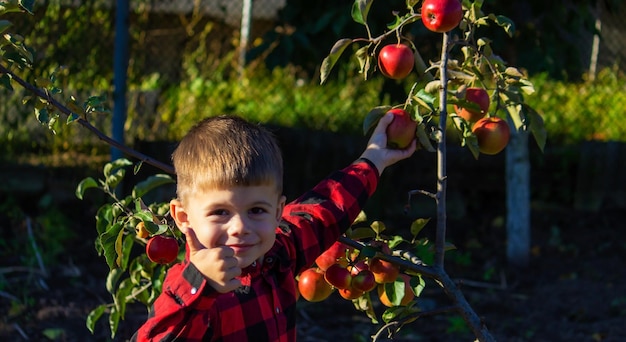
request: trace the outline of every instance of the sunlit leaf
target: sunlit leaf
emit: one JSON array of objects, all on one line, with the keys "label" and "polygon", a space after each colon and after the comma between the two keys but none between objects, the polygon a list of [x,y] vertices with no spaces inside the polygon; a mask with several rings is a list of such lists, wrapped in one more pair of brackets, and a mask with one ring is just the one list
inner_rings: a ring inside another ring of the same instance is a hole
[{"label": "sunlit leaf", "polygon": [[413,237],[416,237],[422,230],[430,220],[430,218],[425,218],[427,219],[421,218],[417,218],[419,219],[414,220],[411,224],[410,230]]},{"label": "sunlit leaf", "polygon": [[489,19],[491,20],[504,29],[508,36],[512,38],[515,31],[515,25],[513,21],[507,17],[502,15],[499,15],[489,14]]},{"label": "sunlit leaf", "polygon": [[324,84],[328,77],[330,72],[341,55],[348,46],[352,43],[352,39],[345,38],[337,41],[331,49],[329,56],[325,57],[320,68],[320,84]]},{"label": "sunlit leaf", "polygon": [[78,199],[82,200],[85,192],[88,189],[92,188],[96,188],[98,187],[98,183],[95,179],[91,177],[86,177],[88,178],[83,179],[78,185],[75,191],[75,194]]},{"label": "sunlit leaf", "polygon": [[122,269],[116,268],[111,270],[108,274],[106,279],[105,286],[108,292],[112,294],[114,293],[120,279],[124,272]]},{"label": "sunlit leaf", "polygon": [[143,181],[138,183],[132,190],[132,198],[138,198],[142,197],[147,193],[152,190],[163,185],[175,183],[172,177],[166,174],[157,174],[149,177]]},{"label": "sunlit leaf", "polygon": [[380,221],[374,221],[373,223],[372,221],[371,227],[373,230],[377,235],[383,232],[386,228],[384,223]]},{"label": "sunlit leaf", "polygon": [[373,0],[355,0],[352,7],[351,13],[352,19],[356,22],[360,24],[366,25],[367,19],[368,14]]},{"label": "sunlit leaf", "polygon": [[523,105],[524,113],[528,116],[530,124],[530,129],[537,144],[541,151],[543,152],[544,150],[547,138],[547,132],[544,126],[544,122],[542,116],[533,108],[527,105]]},{"label": "sunlit leaf", "polygon": [[86,320],[86,326],[88,329],[93,335],[94,332],[94,328],[96,323],[106,310],[107,306],[106,304],[101,304],[90,312],[87,317]]}]

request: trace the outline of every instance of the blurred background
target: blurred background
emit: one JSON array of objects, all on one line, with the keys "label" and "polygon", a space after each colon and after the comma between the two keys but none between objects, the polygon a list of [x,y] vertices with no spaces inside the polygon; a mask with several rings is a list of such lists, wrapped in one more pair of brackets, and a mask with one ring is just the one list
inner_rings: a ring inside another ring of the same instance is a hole
[{"label": "blurred background", "polygon": [[[286,164],[286,194],[291,200],[331,171],[356,159],[364,146],[361,122],[372,106],[402,103],[417,74],[400,81],[385,80],[379,73],[365,82],[358,71],[358,62],[345,53],[324,85],[319,85],[319,66],[337,39],[366,37],[365,28],[350,19],[351,1],[239,0],[58,0],[36,2],[34,15],[11,13],[5,16],[36,52],[33,70],[20,70],[20,76],[30,82],[55,75],[66,99],[73,96],[80,100],[92,95],[105,95],[114,115],[94,115],[88,120],[106,134],[116,136],[122,143],[167,164],[176,141],[200,118],[227,113],[238,114],[274,128],[284,149]],[[543,153],[530,138],[532,211],[535,218],[544,219],[558,215],[559,222],[535,223],[544,240],[536,243],[534,252],[541,256],[541,243],[548,242],[561,252],[572,252],[562,238],[577,228],[561,217],[606,217],[626,210],[626,122],[626,82],[625,5],[619,0],[534,0],[507,2],[484,0],[483,12],[507,16],[517,24],[514,37],[508,37],[500,27],[483,28],[484,35],[493,39],[493,51],[528,74],[537,91],[525,100],[543,116],[549,139]],[[95,211],[105,199],[95,192],[80,202],[73,193],[82,178],[99,175],[103,165],[117,152],[78,125],[54,124],[55,133],[39,123],[31,107],[21,104],[26,92],[16,86],[15,92],[0,91],[0,280],[1,332],[13,337],[43,335],[27,323],[28,319],[80,316],[100,298],[106,266],[93,249]],[[450,239],[469,250],[456,261],[480,263],[485,273],[496,271],[504,258],[504,155],[474,157],[453,140],[449,152],[449,217],[451,224]],[[434,204],[423,198],[412,204],[416,211],[406,215],[407,189],[434,190],[435,156],[420,150],[415,158],[402,162],[385,174],[380,189],[367,207],[369,215],[399,229],[416,217],[433,215]],[[58,312],[41,312],[33,308],[55,306],[18,286],[25,282],[40,290],[53,288],[54,279],[40,277],[43,266],[93,293],[80,294],[91,301],[83,307],[64,307]],[[375,1],[368,17],[374,35],[382,33],[396,11],[404,11],[404,0]],[[440,37],[417,24],[404,34],[410,37],[426,61],[439,59]],[[130,177],[125,186],[159,170],[145,165],[138,174]],[[52,324],[48,334],[67,338],[70,328],[56,330]],[[174,194],[164,191],[157,200],[168,200]]]}]

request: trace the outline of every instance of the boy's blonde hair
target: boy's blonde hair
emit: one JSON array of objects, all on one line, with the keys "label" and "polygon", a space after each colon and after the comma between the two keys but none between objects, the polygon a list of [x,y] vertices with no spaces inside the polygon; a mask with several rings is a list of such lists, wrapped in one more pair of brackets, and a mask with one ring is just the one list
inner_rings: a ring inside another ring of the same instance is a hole
[{"label": "boy's blonde hair", "polygon": [[177,177],[177,196],[183,202],[189,195],[199,191],[225,188],[235,186],[275,185],[279,194],[282,193],[283,179],[283,163],[281,151],[273,134],[261,126],[252,124],[241,118],[234,116],[223,115],[205,119],[194,125],[181,141],[173,153],[172,158]]}]

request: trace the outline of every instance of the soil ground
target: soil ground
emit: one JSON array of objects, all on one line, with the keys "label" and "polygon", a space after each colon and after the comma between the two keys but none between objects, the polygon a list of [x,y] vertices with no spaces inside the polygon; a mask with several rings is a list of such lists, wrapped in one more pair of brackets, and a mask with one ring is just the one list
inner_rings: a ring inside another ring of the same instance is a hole
[{"label": "soil ground", "polygon": [[[464,294],[497,341],[626,341],[626,243],[623,238],[624,213],[619,211],[579,212],[564,208],[533,210],[533,243],[531,264],[528,268],[516,270],[506,267],[503,256],[505,248],[502,231],[484,231],[473,237],[460,237],[467,241],[459,245],[459,250],[466,249],[471,257],[471,263],[449,262],[446,268],[452,277],[459,280]],[[18,268],[3,268],[2,279],[9,285],[17,283],[28,287],[27,296],[10,300],[10,286],[3,290],[0,301],[0,341],[110,341],[106,324],[98,324],[93,335],[85,328],[85,317],[89,311],[110,298],[104,287],[106,264],[96,254],[90,238],[74,245],[75,253],[66,262],[54,267],[45,278]],[[378,330],[363,313],[356,311],[351,303],[334,294],[329,300],[319,303],[301,302],[298,333],[299,341],[367,341]],[[474,336],[457,316],[449,313],[420,318],[407,326],[394,337],[395,341],[474,341]],[[117,341],[125,341],[145,318],[145,309],[131,306],[118,331]],[[444,307],[450,303],[437,286],[430,284],[417,302],[425,309]],[[451,225],[450,230],[461,229]]]}]

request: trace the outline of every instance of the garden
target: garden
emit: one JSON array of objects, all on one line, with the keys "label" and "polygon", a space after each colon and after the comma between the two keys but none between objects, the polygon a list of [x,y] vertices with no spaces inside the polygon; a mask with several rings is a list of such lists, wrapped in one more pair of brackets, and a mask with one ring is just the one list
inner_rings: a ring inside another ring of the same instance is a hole
[{"label": "garden", "polygon": [[[626,204],[626,146],[623,141],[624,76],[618,66],[604,68],[595,75],[569,80],[506,65],[495,51],[498,42],[474,37],[487,22],[512,38],[515,27],[507,17],[491,15],[488,3],[464,1],[460,16],[453,23],[427,22],[426,3],[457,5],[457,0],[410,1],[378,37],[368,15],[376,2],[356,0],[347,13],[334,12],[366,28],[363,38],[334,38],[312,77],[296,65],[272,66],[256,61],[249,64],[244,78],[235,72],[233,55],[199,58],[195,49],[183,60],[186,75],[172,88],[157,73],[147,77],[131,74],[129,109],[125,125],[126,142],[118,148],[133,158],[110,161],[110,101],[92,92],[107,88],[106,77],[55,65],[37,66],[28,38],[41,50],[44,42],[34,29],[30,36],[6,35],[0,77],[5,89],[2,114],[3,184],[0,188],[0,336],[3,340],[84,341],[127,340],[147,317],[147,307],[154,299],[170,261],[146,259],[146,242],[164,235],[180,239],[180,233],[169,228],[165,203],[174,196],[169,155],[184,132],[200,118],[230,112],[267,125],[274,131],[283,149],[285,161],[285,195],[292,200],[330,172],[353,161],[365,145],[371,124],[389,109],[405,116],[412,135],[421,146],[414,156],[388,169],[360,219],[341,240],[359,250],[348,263],[365,262],[373,271],[375,258],[399,264],[409,280],[376,281],[378,290],[368,290],[346,300],[337,282],[320,301],[298,300],[298,340],[491,341],[620,341],[625,339],[626,283],[622,265],[626,252],[621,230]],[[511,217],[518,223],[528,219],[528,243],[523,260],[512,258]],[[86,10],[90,20],[106,20],[103,13],[87,7],[69,8],[50,6],[37,25]],[[6,2],[2,15],[12,20],[14,14],[41,16],[28,1]],[[522,150],[528,169],[527,185],[509,181],[521,170],[511,167],[511,155]],[[442,40],[425,47],[412,45],[413,27],[421,25]],[[484,115],[497,123],[495,133],[477,130]],[[527,202],[511,202],[511,189],[517,187],[528,193]],[[382,45],[398,48],[396,40],[407,44],[384,57]],[[463,63],[450,59],[456,52],[464,56]],[[519,132],[530,134],[516,145]],[[385,305],[381,292],[393,302]],[[82,55],[84,64],[94,56]]]}]

